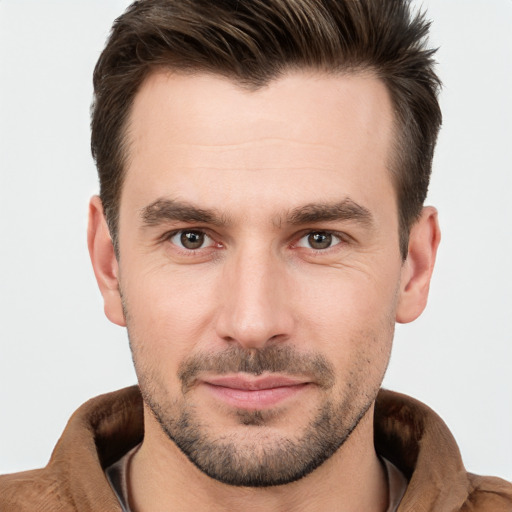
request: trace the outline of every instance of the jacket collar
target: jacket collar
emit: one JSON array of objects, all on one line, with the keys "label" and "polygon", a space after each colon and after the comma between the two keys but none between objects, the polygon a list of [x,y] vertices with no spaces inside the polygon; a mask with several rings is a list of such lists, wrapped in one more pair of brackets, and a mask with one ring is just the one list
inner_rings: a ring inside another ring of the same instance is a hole
[{"label": "jacket collar", "polygon": [[[375,444],[377,452],[395,464],[409,480],[409,485],[399,508],[399,512],[413,511],[417,512],[433,510],[440,512],[458,510],[468,497],[469,482],[456,442],[441,418],[425,405],[409,397],[386,390],[381,390],[376,401],[375,414]],[[143,423],[142,400],[138,387],[134,386],[92,399],[79,408],[71,418],[53,453],[47,469],[53,472],[55,480],[68,490],[66,498],[70,500],[78,512],[89,512],[95,510],[121,510],[106,478],[103,470],[140,442],[143,436]]]},{"label": "jacket collar", "polygon": [[392,462],[402,471],[409,481],[409,485],[398,510],[418,512],[432,510],[439,512],[459,510],[467,498],[470,485],[457,444],[445,423],[435,412],[421,402],[407,396],[386,390],[381,390],[376,401],[374,424],[375,447],[378,453]]}]

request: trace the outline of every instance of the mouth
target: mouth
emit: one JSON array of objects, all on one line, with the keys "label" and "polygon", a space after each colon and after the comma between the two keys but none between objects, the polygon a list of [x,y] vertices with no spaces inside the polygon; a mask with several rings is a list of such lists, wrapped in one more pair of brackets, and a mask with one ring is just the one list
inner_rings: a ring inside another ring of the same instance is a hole
[{"label": "mouth", "polygon": [[214,398],[222,401],[228,405],[238,408],[254,410],[270,408],[297,396],[310,386],[311,382],[292,377],[276,375],[253,376],[248,374],[231,375],[206,378],[200,382]]}]

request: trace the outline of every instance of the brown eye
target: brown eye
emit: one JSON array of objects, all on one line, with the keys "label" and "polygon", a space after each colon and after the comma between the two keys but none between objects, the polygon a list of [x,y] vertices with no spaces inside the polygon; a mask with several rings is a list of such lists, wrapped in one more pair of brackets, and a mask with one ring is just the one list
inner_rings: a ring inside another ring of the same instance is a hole
[{"label": "brown eye", "polygon": [[210,237],[201,231],[191,230],[183,230],[174,234],[170,239],[171,242],[179,247],[189,250],[195,250],[203,248],[206,245],[211,245],[213,242]]},{"label": "brown eye", "polygon": [[342,242],[342,240],[339,235],[326,231],[318,231],[314,232],[311,232],[302,237],[295,246],[316,250],[323,250],[328,249]]},{"label": "brown eye", "polygon": [[204,233],[191,231],[192,232],[183,232],[181,235],[180,240],[183,246],[188,249],[198,249],[203,245],[204,241]]},{"label": "brown eye", "polygon": [[333,239],[332,234],[324,232],[315,232],[317,233],[312,233],[308,235],[308,243],[311,248],[319,250],[328,248],[332,245]]}]

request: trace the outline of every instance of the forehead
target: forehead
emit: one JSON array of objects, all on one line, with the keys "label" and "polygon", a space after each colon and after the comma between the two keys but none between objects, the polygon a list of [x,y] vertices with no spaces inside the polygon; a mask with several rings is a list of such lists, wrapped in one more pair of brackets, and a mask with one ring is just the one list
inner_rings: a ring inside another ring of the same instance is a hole
[{"label": "forehead", "polygon": [[[148,204],[159,196],[194,196],[206,204],[213,201],[211,189],[223,184],[218,193],[229,192],[223,199],[233,202],[238,198],[240,202],[272,200],[268,195],[262,196],[262,181],[272,188],[289,191],[289,196],[304,202],[339,198],[325,197],[337,186],[340,194],[351,195],[358,186],[360,195],[364,198],[366,189],[384,184],[388,192],[391,185],[390,174],[387,170],[392,145],[393,117],[388,92],[383,83],[371,74],[333,75],[300,72],[288,74],[257,90],[248,90],[226,79],[207,74],[189,75],[158,72],[151,75],[143,84],[134,101],[128,129],[128,147],[129,155],[124,188],[135,187],[141,202]],[[316,189],[320,198],[305,196]]]},{"label": "forehead", "polygon": [[[160,71],[151,74],[144,82],[135,98],[130,119],[130,139],[137,144],[143,144],[150,139],[152,143],[158,143],[155,137],[164,137],[166,142],[172,139],[174,143],[234,144],[260,137],[280,136],[285,132],[290,139],[295,137],[300,143],[305,136],[310,144],[343,145],[347,142],[353,143],[355,129],[364,131],[369,139],[384,133],[392,118],[388,91],[382,81],[369,72],[356,74],[328,75],[311,72],[290,73],[256,90],[245,88],[234,82],[215,75],[205,74],[184,74]],[[343,124],[348,129],[348,133],[339,132]],[[333,134],[334,126],[339,130]]]}]

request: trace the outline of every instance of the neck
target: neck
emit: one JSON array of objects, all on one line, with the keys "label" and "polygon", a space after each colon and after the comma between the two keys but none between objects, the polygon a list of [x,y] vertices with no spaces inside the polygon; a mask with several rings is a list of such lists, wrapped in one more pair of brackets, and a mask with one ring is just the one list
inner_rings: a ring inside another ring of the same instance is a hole
[{"label": "neck", "polygon": [[135,455],[130,466],[128,481],[131,506],[134,512],[148,512],[154,510],[171,510],[181,512],[194,512],[204,509],[204,504],[208,502],[208,510],[212,512],[239,510],[254,512],[273,510],[281,512],[317,512],[322,511],[353,512],[362,510],[385,511],[388,503],[388,492],[385,472],[374,449],[373,440],[373,405],[340,449],[328,460],[307,476],[293,483],[273,487],[251,488],[230,486],[214,480],[197,469],[164,433],[152,416],[145,411],[145,437],[142,445]]}]

